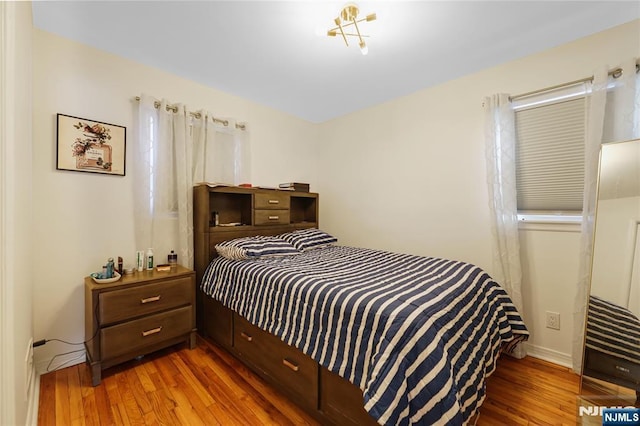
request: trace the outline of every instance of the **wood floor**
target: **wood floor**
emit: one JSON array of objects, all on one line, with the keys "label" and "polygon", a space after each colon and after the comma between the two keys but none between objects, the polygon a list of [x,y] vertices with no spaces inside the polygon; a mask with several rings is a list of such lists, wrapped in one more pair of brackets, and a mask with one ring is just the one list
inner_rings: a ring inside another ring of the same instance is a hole
[{"label": "wood floor", "polygon": [[[83,363],[41,376],[38,425],[264,425],[318,425],[315,421],[287,400],[225,351],[200,340],[197,348],[192,350],[179,346],[104,371],[102,384],[92,388],[88,369]],[[579,386],[578,377],[567,369],[529,357],[519,360],[504,356],[499,362],[497,371],[489,378],[487,395],[477,424],[481,426],[508,425],[576,425],[576,398]]]}]

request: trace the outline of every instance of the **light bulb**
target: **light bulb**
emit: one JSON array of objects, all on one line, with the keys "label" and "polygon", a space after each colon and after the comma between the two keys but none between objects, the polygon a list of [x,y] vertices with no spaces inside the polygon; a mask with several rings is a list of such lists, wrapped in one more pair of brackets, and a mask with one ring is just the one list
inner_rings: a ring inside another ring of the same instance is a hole
[{"label": "light bulb", "polygon": [[359,45],[361,52],[363,55],[367,55],[368,53],[368,47],[363,40]]}]

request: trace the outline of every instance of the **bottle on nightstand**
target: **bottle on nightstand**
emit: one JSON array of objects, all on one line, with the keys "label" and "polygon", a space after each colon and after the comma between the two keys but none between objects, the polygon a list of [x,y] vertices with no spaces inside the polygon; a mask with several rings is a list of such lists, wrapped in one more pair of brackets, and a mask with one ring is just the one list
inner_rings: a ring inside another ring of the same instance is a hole
[{"label": "bottle on nightstand", "polygon": [[146,255],[147,257],[147,270],[153,270],[154,264],[153,252],[152,248],[149,248]]}]

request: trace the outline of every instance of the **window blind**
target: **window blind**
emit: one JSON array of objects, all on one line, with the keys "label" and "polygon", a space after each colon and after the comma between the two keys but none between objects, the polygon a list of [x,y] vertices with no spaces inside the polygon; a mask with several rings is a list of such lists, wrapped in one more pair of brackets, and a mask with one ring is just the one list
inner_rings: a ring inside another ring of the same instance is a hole
[{"label": "window blind", "polygon": [[574,99],[520,109],[515,112],[516,128],[516,176],[518,211],[527,211],[577,212],[582,210],[584,178],[585,99],[583,96]]}]

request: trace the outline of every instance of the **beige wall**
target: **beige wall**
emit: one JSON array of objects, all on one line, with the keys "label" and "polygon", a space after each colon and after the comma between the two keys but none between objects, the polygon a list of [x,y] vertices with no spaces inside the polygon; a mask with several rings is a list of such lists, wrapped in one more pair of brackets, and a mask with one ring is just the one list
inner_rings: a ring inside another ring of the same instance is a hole
[{"label": "beige wall", "polygon": [[[465,260],[491,270],[492,264],[488,204],[485,169],[483,97],[499,92],[517,94],[586,77],[604,63],[614,67],[627,58],[640,56],[640,20],[549,50],[495,67],[324,123],[321,128],[319,159],[322,227],[340,236],[341,243]],[[579,232],[522,231],[523,241],[525,320],[532,334],[531,345],[543,356],[565,363],[570,361],[572,334],[573,289],[577,279]],[[545,310],[561,313],[561,331],[551,330],[544,327]]]},{"label": "beige wall", "polygon": [[[32,146],[31,95],[31,52],[32,48],[31,31],[32,19],[30,2],[0,2],[0,91],[2,102],[0,108],[0,425],[25,424],[33,420],[34,409],[37,399],[35,374],[30,353],[33,330],[32,285],[33,274],[36,264],[32,255],[32,166],[31,162]],[[30,388],[27,384],[31,377]]]},{"label": "beige wall", "polygon": [[[35,183],[33,229],[38,237],[31,257],[34,268],[35,339],[58,338],[74,342],[82,342],[84,338],[83,278],[92,272],[100,269],[109,256],[121,256],[128,262],[132,261],[135,251],[132,212],[133,206],[131,148],[136,142],[133,131],[133,98],[141,93],[184,103],[192,110],[205,109],[220,117],[232,117],[248,123],[251,135],[253,182],[262,185],[274,185],[291,180],[310,182],[313,189],[317,189],[315,158],[315,125],[249,101],[217,91],[178,77],[36,29],[34,33],[34,134],[33,175]],[[56,170],[56,117],[58,113],[127,126],[127,169],[125,177],[109,176]],[[39,371],[43,370],[53,355],[79,348],[51,342],[36,349]],[[56,360],[52,367],[75,357],[71,355]]]}]

